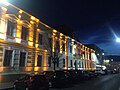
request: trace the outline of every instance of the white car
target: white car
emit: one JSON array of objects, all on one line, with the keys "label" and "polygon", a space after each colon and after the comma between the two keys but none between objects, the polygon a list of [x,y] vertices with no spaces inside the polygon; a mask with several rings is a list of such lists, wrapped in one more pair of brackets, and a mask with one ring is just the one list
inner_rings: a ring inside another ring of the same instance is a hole
[{"label": "white car", "polygon": [[105,71],[101,70],[95,70],[95,73],[99,75],[105,75],[107,73]]}]

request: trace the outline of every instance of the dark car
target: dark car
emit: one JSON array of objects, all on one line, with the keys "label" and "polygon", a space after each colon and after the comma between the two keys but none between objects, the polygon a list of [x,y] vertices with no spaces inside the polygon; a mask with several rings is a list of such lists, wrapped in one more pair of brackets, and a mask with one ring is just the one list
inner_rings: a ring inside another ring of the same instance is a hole
[{"label": "dark car", "polygon": [[71,70],[67,71],[69,72],[71,78],[71,82],[74,83],[76,83],[79,79],[79,75],[77,71],[75,70]]},{"label": "dark car", "polygon": [[86,80],[91,79],[91,77],[88,71],[83,71],[83,79]]},{"label": "dark car", "polygon": [[77,74],[78,78],[79,82],[80,81],[84,80],[84,71],[82,70],[75,70]]},{"label": "dark car", "polygon": [[111,74],[118,74],[120,72],[118,70],[114,69],[115,70],[111,70]]},{"label": "dark car", "polygon": [[91,78],[95,78],[99,75],[94,71],[96,70],[91,70],[93,71],[89,71],[89,74]]},{"label": "dark car", "polygon": [[67,75],[66,71],[65,71],[59,70],[61,71],[44,71],[44,73],[49,82],[49,87],[61,87],[66,85],[68,81],[68,73]]},{"label": "dark car", "polygon": [[24,77],[20,77],[19,79],[14,82],[14,90],[49,90],[49,83],[46,78],[45,75],[25,75]]}]

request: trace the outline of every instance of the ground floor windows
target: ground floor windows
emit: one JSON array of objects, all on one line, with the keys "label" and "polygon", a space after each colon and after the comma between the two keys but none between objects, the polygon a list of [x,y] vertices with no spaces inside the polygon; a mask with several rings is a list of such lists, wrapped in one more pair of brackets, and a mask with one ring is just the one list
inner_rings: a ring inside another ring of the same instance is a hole
[{"label": "ground floor windows", "polygon": [[73,63],[71,59],[70,62],[71,67],[73,67]]},{"label": "ground floor windows", "polygon": [[20,59],[19,66],[24,67],[25,66],[26,56],[26,52],[20,52]]},{"label": "ground floor windows", "polygon": [[48,57],[48,66],[51,67],[51,57]]},{"label": "ground floor windows", "polygon": [[11,66],[12,60],[12,56],[13,50],[5,50],[4,61],[3,66]]},{"label": "ground floor windows", "polygon": [[63,59],[63,67],[65,67],[65,59]]},{"label": "ground floor windows", "polygon": [[42,55],[38,55],[37,62],[37,66],[40,67],[42,66]]}]

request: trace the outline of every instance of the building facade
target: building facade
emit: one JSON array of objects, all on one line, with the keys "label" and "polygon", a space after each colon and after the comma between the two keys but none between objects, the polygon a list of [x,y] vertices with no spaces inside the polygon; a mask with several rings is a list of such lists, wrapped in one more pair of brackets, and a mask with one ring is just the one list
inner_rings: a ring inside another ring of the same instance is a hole
[{"label": "building facade", "polygon": [[27,73],[38,72],[46,70],[52,70],[69,69],[73,69],[90,70],[94,70],[96,62],[95,61],[92,57],[92,54],[96,52],[94,50],[87,47],[73,39],[63,34],[43,23],[37,18],[14,6],[9,3],[5,2],[0,2],[0,72],[17,72],[21,73],[22,72]]}]

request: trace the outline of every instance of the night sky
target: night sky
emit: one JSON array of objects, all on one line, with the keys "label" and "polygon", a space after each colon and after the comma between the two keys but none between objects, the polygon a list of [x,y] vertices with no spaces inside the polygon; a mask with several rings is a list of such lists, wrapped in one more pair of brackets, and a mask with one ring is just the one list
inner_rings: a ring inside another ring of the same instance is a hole
[{"label": "night sky", "polygon": [[29,13],[40,19],[43,23],[47,24],[52,27],[52,26],[61,25],[65,24],[73,30],[81,43],[85,44],[89,44],[91,43],[95,44],[104,50],[108,54],[115,54],[119,55],[120,53],[120,43],[116,42],[115,39],[115,33],[119,38],[120,36],[120,0],[9,0],[9,2],[20,8]]}]

